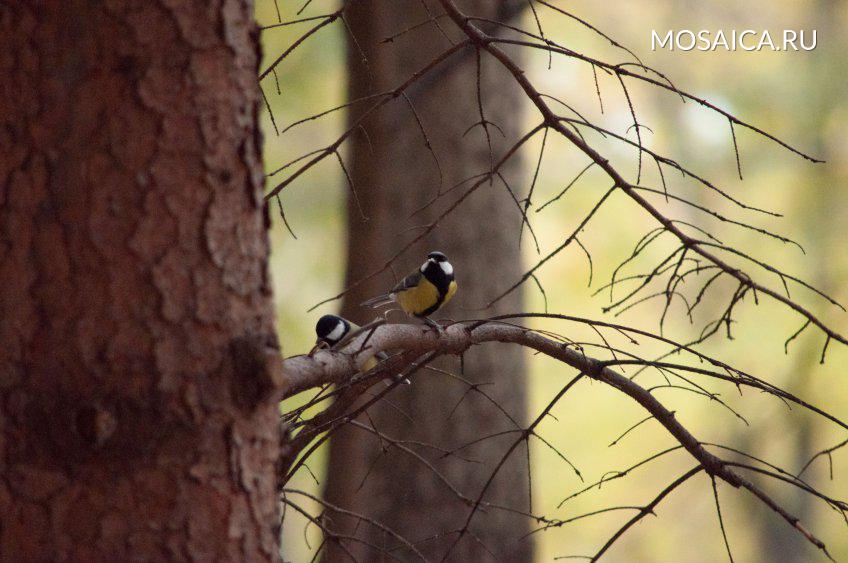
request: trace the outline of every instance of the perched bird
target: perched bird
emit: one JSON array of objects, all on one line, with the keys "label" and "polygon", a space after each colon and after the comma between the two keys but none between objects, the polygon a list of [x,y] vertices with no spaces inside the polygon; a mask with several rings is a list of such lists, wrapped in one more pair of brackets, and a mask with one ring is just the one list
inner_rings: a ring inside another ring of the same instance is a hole
[{"label": "perched bird", "polygon": [[[327,314],[321,317],[316,324],[315,330],[317,336],[316,345],[326,344],[328,347],[332,347],[339,343],[349,335],[357,331],[360,327],[353,323],[339,316]],[[365,373],[374,368],[379,362],[388,358],[388,355],[384,352],[378,352],[377,354],[368,356],[360,367],[360,372]],[[388,386],[393,382],[393,378],[389,377],[384,380]],[[401,383],[410,384],[409,380],[404,378]]]},{"label": "perched bird", "polygon": [[377,307],[393,302],[397,302],[407,314],[423,319],[428,325],[439,327],[428,317],[450,301],[457,289],[453,267],[444,254],[435,250],[429,254],[426,262],[417,270],[408,275],[402,280],[387,294],[379,296],[362,303],[362,306]]}]

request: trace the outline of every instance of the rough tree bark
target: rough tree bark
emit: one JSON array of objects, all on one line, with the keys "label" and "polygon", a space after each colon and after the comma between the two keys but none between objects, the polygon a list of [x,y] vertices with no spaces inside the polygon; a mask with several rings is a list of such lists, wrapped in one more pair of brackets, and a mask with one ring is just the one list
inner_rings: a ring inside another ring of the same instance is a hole
[{"label": "rough tree bark", "polygon": [[[349,198],[347,283],[356,282],[384,263],[405,241],[419,233],[408,228],[429,223],[462,191],[458,190],[412,217],[435,193],[440,184],[439,173],[416,120],[416,112],[438,158],[445,189],[464,178],[489,169],[490,155],[483,129],[479,125],[463,137],[465,130],[480,119],[476,94],[477,66],[473,48],[451,58],[440,71],[409,90],[409,103],[402,96],[374,117],[354,137],[348,155],[351,176],[367,220],[362,220],[355,198]],[[329,502],[376,518],[412,542],[443,534],[418,546],[426,557],[440,559],[456,538],[469,510],[427,466],[399,451],[382,452],[379,441],[368,432],[347,427],[332,438],[325,497]],[[453,302],[435,317],[466,318],[482,314],[474,310],[522,274],[518,237],[521,218],[508,192],[497,181],[464,204],[461,213],[449,215],[435,233],[409,251],[393,268],[399,277],[419,265],[429,250],[444,250],[456,268],[459,291]],[[349,28],[349,99],[392,89],[451,44],[433,24],[381,45],[381,40],[429,17],[420,5],[383,0],[353,2],[345,14]],[[380,403],[362,421],[397,439],[422,441],[448,448],[464,444],[487,434],[516,426],[480,395],[470,392],[452,415],[453,408],[469,388],[461,382],[432,372],[421,372],[410,387],[398,389],[388,398],[394,407]],[[525,362],[520,348],[503,345],[466,352],[463,377],[474,383],[495,382],[484,388],[521,424],[526,424]],[[476,516],[471,528],[479,542],[466,535],[451,553],[451,560],[486,560],[489,548],[500,558],[516,561],[531,559],[531,540],[516,541],[528,531],[527,520],[499,510]],[[495,157],[521,134],[521,95],[501,69],[484,55],[481,80],[486,119],[497,124],[506,136],[489,124]],[[435,466],[461,491],[475,497],[510,441],[507,437],[463,452],[483,464],[448,458],[434,461]],[[485,500],[527,510],[529,501],[525,453],[514,454],[496,479]],[[396,279],[387,274],[357,288],[344,300],[343,314],[361,323],[373,319],[376,313],[359,308],[358,303],[391,287]],[[380,546],[393,543],[378,530],[330,513],[334,528]],[[516,2],[464,1],[469,12],[496,20],[517,12]],[[503,172],[515,190],[523,184],[521,159],[513,159]],[[521,297],[518,291],[485,314],[521,311]],[[374,560],[379,554],[353,541],[346,546],[364,560]],[[339,561],[348,555],[328,542],[326,559]],[[457,361],[447,361],[438,366],[459,373]],[[442,20],[454,41],[461,39],[447,20]],[[400,322],[404,316],[395,312],[390,318]],[[359,116],[355,108],[350,114],[351,122]]]},{"label": "rough tree bark", "polygon": [[101,1],[3,2],[0,9],[0,341],[0,557],[5,560],[275,559],[278,553],[273,465],[277,449],[275,404],[261,400],[270,382],[263,367],[263,347],[274,340],[261,199],[262,175],[257,124],[257,43],[250,2]]}]

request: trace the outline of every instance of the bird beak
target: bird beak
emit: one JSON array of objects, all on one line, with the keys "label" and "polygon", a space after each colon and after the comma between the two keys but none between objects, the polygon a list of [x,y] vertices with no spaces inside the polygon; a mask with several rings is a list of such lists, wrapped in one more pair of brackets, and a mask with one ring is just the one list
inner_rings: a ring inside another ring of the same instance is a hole
[{"label": "bird beak", "polygon": [[319,338],[313,347],[308,354],[308,357],[312,357],[317,351],[321,349],[322,342]]}]

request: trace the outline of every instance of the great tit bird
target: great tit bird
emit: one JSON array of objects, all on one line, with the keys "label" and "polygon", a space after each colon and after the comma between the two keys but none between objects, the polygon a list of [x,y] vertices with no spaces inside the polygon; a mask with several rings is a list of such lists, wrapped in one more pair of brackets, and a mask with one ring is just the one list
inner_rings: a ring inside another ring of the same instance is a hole
[{"label": "great tit bird", "polygon": [[418,269],[408,275],[402,280],[387,294],[379,296],[362,303],[363,306],[378,307],[395,301],[408,314],[422,319],[432,326],[437,326],[428,317],[450,301],[457,290],[453,267],[444,254],[435,250],[429,254],[425,263]]},{"label": "great tit bird", "polygon": [[[334,346],[361,328],[357,325],[339,316],[327,314],[321,317],[316,324],[315,330],[317,336],[316,345],[325,344],[330,347]],[[388,358],[388,355],[384,352],[378,352],[377,354],[368,356],[360,367],[360,372],[365,373],[374,368],[379,362]],[[389,377],[384,380],[388,386],[393,382],[393,378]],[[410,384],[409,380],[404,378],[401,383]]]}]

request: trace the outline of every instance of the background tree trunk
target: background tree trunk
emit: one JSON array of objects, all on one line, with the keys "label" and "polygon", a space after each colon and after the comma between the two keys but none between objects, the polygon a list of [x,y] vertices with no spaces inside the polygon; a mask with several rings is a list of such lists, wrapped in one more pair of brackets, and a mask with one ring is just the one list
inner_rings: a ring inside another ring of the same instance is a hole
[{"label": "background tree trunk", "polygon": [[4,2],[0,9],[0,320],[0,553],[5,560],[276,559],[277,547],[274,460],[277,450],[275,405],[263,401],[262,348],[274,340],[261,199],[262,174],[256,116],[258,99],[256,34],[250,3],[100,2]]},{"label": "background tree trunk", "polygon": [[[806,64],[797,66],[799,96],[805,100],[804,134],[809,136],[809,145],[826,163],[838,163],[844,140],[840,129],[834,126],[844,91],[844,80],[831,71],[844,56],[838,45],[844,45],[845,30],[834,21],[832,14],[838,13],[844,0],[819,0],[811,5],[809,27],[818,31],[819,37],[844,38],[840,41],[823,43],[817,50],[815,58],[805,59]],[[817,167],[805,172],[805,188],[796,194],[798,217],[808,224],[807,236],[821,263],[826,265],[808,273],[809,282],[826,292],[837,295],[840,278],[832,265],[838,264],[840,255],[844,252],[844,235],[841,228],[844,220],[838,212],[841,193],[833,187],[845,185],[845,168],[832,164]],[[817,368],[821,357],[821,343],[814,335],[804,334],[797,344],[794,361],[788,367],[787,390],[799,396],[811,396],[816,384]],[[823,427],[815,417],[806,416],[792,422],[792,427],[786,429],[783,441],[788,447],[789,468],[799,471],[822,446],[820,436]],[[809,555],[803,540],[766,525],[765,520],[759,520],[757,530],[761,553],[771,560],[801,561]],[[802,521],[816,524],[816,505],[808,495],[793,491],[784,500],[788,509]],[[811,468],[802,477],[809,479],[816,469],[826,476],[827,462]]]},{"label": "background tree trunk", "polygon": [[[354,198],[349,198],[347,283],[356,282],[384,264],[405,242],[420,232],[409,228],[432,222],[463,190],[459,189],[412,217],[439,190],[439,172],[408,102],[401,97],[367,121],[350,146],[349,169],[367,220],[363,221]],[[329,502],[376,518],[419,546],[426,557],[441,558],[468,516],[469,506],[461,502],[424,463],[391,447],[385,452],[374,434],[347,427],[332,438],[325,496]],[[522,274],[518,237],[521,216],[503,184],[485,185],[433,233],[394,265],[397,277],[420,265],[429,250],[444,250],[456,268],[459,291],[452,303],[434,316],[459,319],[522,310],[519,291],[484,313],[478,309]],[[422,370],[408,387],[397,389],[361,421],[396,439],[420,441],[451,449],[493,432],[517,428],[514,423],[478,393],[469,393],[453,413],[469,386],[445,375]],[[451,44],[432,24],[382,45],[381,40],[429,17],[420,5],[383,0],[352,2],[346,16],[349,29],[349,99],[354,99],[393,88]],[[464,131],[480,119],[476,95],[476,56],[472,49],[454,57],[432,78],[409,90],[409,96],[438,157],[444,178],[443,189],[490,167],[490,155],[483,129],[477,126],[463,138]],[[483,388],[520,424],[526,424],[525,364],[522,349],[505,345],[467,352],[463,377],[474,383],[495,383]],[[476,515],[470,529],[480,542],[466,534],[452,552],[451,560],[485,560],[495,556],[512,561],[531,559],[531,540],[516,541],[529,530],[526,518],[491,510]],[[522,133],[521,94],[497,65],[483,55],[482,86],[486,116],[503,130],[505,137],[490,125],[495,158]],[[436,460],[432,450],[420,450],[457,489],[474,499],[515,434],[464,450],[463,455],[484,463],[470,463],[454,457]],[[488,501],[526,510],[529,502],[526,457],[523,445],[502,469],[486,497]],[[378,314],[357,306],[368,297],[384,292],[396,279],[387,273],[346,296],[342,314],[362,323]],[[334,528],[381,547],[395,542],[375,528],[330,514]],[[515,3],[480,1],[462,3],[471,14],[505,21],[508,13],[518,13]],[[503,172],[515,190],[525,182],[520,159],[513,159]],[[352,541],[346,546],[364,560],[374,560],[378,554]],[[328,543],[327,558],[334,561],[347,557],[337,546]],[[461,367],[453,360],[436,365],[458,374]],[[460,39],[446,19],[441,21],[455,42]],[[404,315],[394,312],[389,319],[402,322]],[[350,112],[351,122],[358,117],[357,108]],[[434,15],[442,10],[432,4]]]}]

